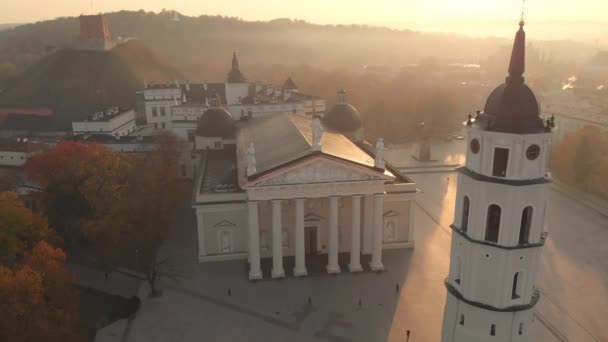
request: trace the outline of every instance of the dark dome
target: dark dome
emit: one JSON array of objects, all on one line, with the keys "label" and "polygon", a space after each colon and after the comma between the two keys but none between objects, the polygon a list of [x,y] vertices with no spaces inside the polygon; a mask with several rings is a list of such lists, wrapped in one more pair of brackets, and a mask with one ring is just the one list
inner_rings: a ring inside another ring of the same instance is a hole
[{"label": "dark dome", "polygon": [[234,137],[235,130],[234,121],[230,113],[224,109],[219,107],[217,108],[211,108],[205,111],[198,123],[196,134],[205,137],[218,137],[229,138]]},{"label": "dark dome", "polygon": [[324,124],[328,129],[342,133],[353,132],[361,127],[361,122],[360,115],[356,108],[349,104],[341,103],[333,106],[327,114],[325,114],[322,120]]},{"label": "dark dome", "polygon": [[539,117],[540,109],[538,102],[532,90],[522,82],[505,83],[497,87],[489,96],[486,102],[484,110],[484,114],[481,121],[485,121],[485,128],[492,131],[520,134],[533,133],[538,133],[544,131],[543,120]]}]

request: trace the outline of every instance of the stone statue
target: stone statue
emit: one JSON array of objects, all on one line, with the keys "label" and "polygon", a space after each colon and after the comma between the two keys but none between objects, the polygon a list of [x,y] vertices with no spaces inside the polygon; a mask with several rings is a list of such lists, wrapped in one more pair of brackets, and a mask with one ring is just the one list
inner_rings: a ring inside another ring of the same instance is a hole
[{"label": "stone statue", "polygon": [[251,142],[247,150],[247,177],[251,176],[257,172],[255,154],[255,149],[254,144],[255,143]]},{"label": "stone statue", "polygon": [[379,138],[376,144],[375,149],[375,167],[381,169],[385,169],[384,154],[385,147],[384,146],[383,138]]},{"label": "stone statue", "polygon": [[312,126],[313,140],[312,149],[315,151],[320,151],[321,149],[321,140],[323,133],[324,129],[323,128],[320,120],[318,116],[315,116],[312,121]]}]

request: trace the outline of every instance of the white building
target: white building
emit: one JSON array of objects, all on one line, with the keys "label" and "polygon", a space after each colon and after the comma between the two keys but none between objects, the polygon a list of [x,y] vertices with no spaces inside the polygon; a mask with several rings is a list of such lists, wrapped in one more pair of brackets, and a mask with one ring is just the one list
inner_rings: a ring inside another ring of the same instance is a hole
[{"label": "white building", "polygon": [[126,136],[136,131],[135,112],[132,110],[122,110],[116,106],[103,111],[97,112],[89,115],[87,119],[83,121],[78,121],[72,122],[72,129],[74,134],[105,134],[117,137],[121,137]]},{"label": "white building", "polygon": [[[352,106],[342,103],[322,118],[290,113],[235,121],[230,112],[218,107],[209,110],[201,117],[196,135],[196,145],[200,152],[200,163],[195,181],[193,205],[197,213],[199,257],[200,262],[235,259],[246,259],[249,263],[249,278],[303,276],[308,273],[312,264],[321,264],[327,273],[338,273],[343,271],[358,272],[364,269],[383,270],[382,251],[386,249],[413,247],[413,217],[416,186],[412,181],[400,174],[383,160],[383,142],[379,141],[375,148],[360,139],[356,133],[361,130],[359,114]],[[273,266],[265,268],[261,261],[266,257]]]},{"label": "white building", "polygon": [[325,113],[325,100],[300,93],[292,79],[288,78],[282,86],[267,85],[256,82],[248,82],[241,73],[236,55],[233,55],[232,66],[225,83],[209,83],[205,82],[198,84],[186,82],[182,84],[176,82],[172,84],[146,84],[144,91],[145,114],[150,134],[162,130],[170,130],[178,136],[185,139],[193,140],[194,132],[197,128],[197,122],[207,109],[220,106],[229,112],[234,121],[244,118],[255,118],[277,114],[303,114],[312,115],[313,111],[320,113]]},{"label": "white building", "polygon": [[36,142],[32,142],[29,138],[9,138],[0,140],[0,167],[22,167],[30,157],[43,151],[47,146]]},{"label": "white building", "polygon": [[441,342],[531,341],[534,309],[541,296],[534,285],[545,240],[544,223],[550,181],[547,176],[551,145],[551,124],[545,125],[539,116],[540,110],[535,95],[524,82],[525,36],[522,22],[516,35],[507,81],[490,93],[483,113],[467,121],[469,147],[465,166],[459,169],[458,188],[452,238],[449,275],[445,282],[448,291],[445,308]]}]

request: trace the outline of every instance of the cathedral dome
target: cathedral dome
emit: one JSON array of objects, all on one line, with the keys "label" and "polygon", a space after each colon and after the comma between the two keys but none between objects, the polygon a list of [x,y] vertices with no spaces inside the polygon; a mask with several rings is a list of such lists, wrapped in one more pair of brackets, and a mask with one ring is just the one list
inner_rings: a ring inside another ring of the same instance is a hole
[{"label": "cathedral dome", "polygon": [[220,107],[216,107],[206,110],[198,122],[196,134],[205,137],[220,137],[227,138],[234,137],[235,132],[234,121],[230,113]]},{"label": "cathedral dome", "polygon": [[333,106],[328,113],[324,115],[323,120],[324,125],[329,129],[335,131],[344,133],[349,132],[353,132],[361,127],[361,120],[360,115],[357,109],[351,105],[346,103],[340,103]]}]

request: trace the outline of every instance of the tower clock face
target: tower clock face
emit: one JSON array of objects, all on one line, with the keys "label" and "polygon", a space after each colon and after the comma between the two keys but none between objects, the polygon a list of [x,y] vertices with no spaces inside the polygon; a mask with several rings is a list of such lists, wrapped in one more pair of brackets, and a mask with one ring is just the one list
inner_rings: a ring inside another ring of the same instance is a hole
[{"label": "tower clock face", "polygon": [[478,140],[477,139],[473,139],[470,144],[471,151],[475,154],[477,154],[479,152],[480,148],[480,144]]},{"label": "tower clock face", "polygon": [[526,156],[528,160],[533,160],[537,159],[540,154],[540,148],[538,145],[534,144],[534,145],[529,146],[526,151]]}]

